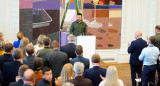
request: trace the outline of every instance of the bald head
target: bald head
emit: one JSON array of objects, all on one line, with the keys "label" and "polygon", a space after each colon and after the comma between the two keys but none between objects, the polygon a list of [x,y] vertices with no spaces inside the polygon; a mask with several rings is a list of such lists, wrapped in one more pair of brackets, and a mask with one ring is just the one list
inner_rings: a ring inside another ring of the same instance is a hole
[{"label": "bald head", "polygon": [[35,74],[33,70],[29,69],[27,69],[24,73],[23,80],[26,81],[34,82],[35,76]]},{"label": "bald head", "polygon": [[59,49],[59,44],[57,40],[54,40],[52,43],[53,50],[54,49]]},{"label": "bald head", "polygon": [[138,30],[138,31],[135,32],[135,39],[141,38],[142,36],[142,32]]},{"label": "bald head", "polygon": [[70,34],[67,39],[68,41],[68,43],[74,43],[75,39],[75,36],[72,34]]}]

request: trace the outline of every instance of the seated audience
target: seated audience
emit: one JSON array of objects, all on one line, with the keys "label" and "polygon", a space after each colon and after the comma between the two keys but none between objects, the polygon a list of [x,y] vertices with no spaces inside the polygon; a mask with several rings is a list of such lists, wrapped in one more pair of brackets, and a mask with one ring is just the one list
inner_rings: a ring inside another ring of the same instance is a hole
[{"label": "seated audience", "polygon": [[4,49],[4,44],[5,46],[4,42],[0,41],[0,57],[2,54],[3,56],[5,52]]},{"label": "seated audience", "polygon": [[48,53],[52,52],[53,50],[51,47],[50,49],[51,41],[49,37],[45,37],[43,40],[43,43],[45,47],[37,52],[39,53],[38,56],[39,57],[41,58],[44,59],[45,55]]},{"label": "seated audience", "polygon": [[42,69],[43,79],[38,82],[37,86],[51,86],[50,83],[52,79],[52,71],[49,67],[45,67]]},{"label": "seated audience", "polygon": [[40,50],[44,48],[44,46],[43,41],[46,36],[44,34],[40,34],[37,40],[37,42],[35,46],[34,45],[35,49],[35,56],[37,54],[38,50]]},{"label": "seated audience", "polygon": [[23,37],[24,37],[23,32],[18,32],[17,35],[18,41],[15,41],[13,44],[15,48],[19,48],[20,42]]},{"label": "seated audience", "polygon": [[88,58],[84,58],[83,55],[83,47],[81,45],[77,45],[75,51],[75,52],[77,56],[77,57],[71,60],[71,64],[74,65],[75,62],[82,62],[84,64],[85,68],[85,69],[89,69],[90,63],[89,64],[89,59]]},{"label": "seated audience", "polygon": [[17,82],[13,82],[8,85],[10,86],[23,86],[23,79],[22,81],[24,73],[27,69],[29,69],[28,65],[21,65],[19,68],[18,72],[18,76],[16,77],[17,81],[16,79]]},{"label": "seated audience", "polygon": [[22,64],[22,50],[20,48],[16,48],[13,52],[12,57],[13,55],[14,60],[11,62],[4,63],[3,68],[3,75],[5,79],[5,86],[8,86],[10,82],[15,82],[16,80],[15,79],[18,74],[18,70],[19,68]]},{"label": "seated audience", "polygon": [[75,78],[74,75],[73,67],[72,64],[68,63],[64,65],[62,69],[60,77],[58,77],[58,78],[55,82],[56,86],[62,86],[62,84],[71,79]]},{"label": "seated audience", "polygon": [[102,77],[103,81],[98,85],[100,86],[124,86],[123,81],[118,78],[118,75],[117,70],[115,66],[109,66],[106,73],[106,78]]},{"label": "seated audience", "polygon": [[28,55],[27,57],[23,58],[23,64],[24,64],[28,65],[30,69],[33,69],[33,63],[35,59],[39,59],[38,58],[34,56],[34,47],[32,43],[28,44],[26,47],[26,51]]},{"label": "seated audience", "polygon": [[160,52],[158,48],[153,45],[155,41],[154,37],[152,37],[154,36],[150,37],[148,41],[149,45],[148,47],[143,49],[139,57],[139,60],[142,61],[143,61],[143,66],[144,64],[142,75],[142,85],[144,86],[148,86],[148,82],[154,86],[155,86],[155,80],[156,68],[157,60],[159,56]]},{"label": "seated audience", "polygon": [[74,44],[75,40],[75,36],[72,34],[70,34],[67,39],[68,43],[67,45],[61,47],[60,50],[63,52],[67,53],[68,57],[70,60],[76,57],[75,50],[76,45]]},{"label": "seated audience", "polygon": [[65,82],[62,86],[73,86],[75,85],[69,82]]},{"label": "seated audience", "polygon": [[33,70],[32,69],[28,69],[24,72],[23,81],[24,82],[23,86],[34,86],[35,82],[35,74]]},{"label": "seated audience", "polygon": [[23,57],[27,57],[26,48],[27,44],[29,44],[29,39],[27,37],[23,37],[21,40],[19,47],[20,48],[22,49],[23,53]]},{"label": "seated audience", "polygon": [[99,84],[102,80],[100,76],[101,74],[104,78],[105,77],[106,71],[106,69],[104,69],[98,66],[100,66],[100,60],[101,60],[99,55],[98,54],[94,54],[91,59],[92,61],[93,67],[89,69],[86,69],[83,74],[83,76],[91,80],[92,82],[92,86],[98,86]]},{"label": "seated audience", "polygon": [[76,62],[73,67],[74,67],[74,70],[75,78],[67,81],[68,82],[70,82],[74,84],[74,86],[92,86],[92,84],[91,80],[86,78],[82,76],[84,71],[84,64],[80,62]]},{"label": "seated audience", "polygon": [[33,64],[34,68],[33,69],[35,73],[35,80],[36,78],[35,82],[35,86],[37,86],[38,81],[42,79],[42,73],[41,69],[43,68],[43,63],[41,59],[35,59]]},{"label": "seated audience", "polygon": [[52,82],[53,86],[54,86],[55,83],[54,82],[55,80],[54,79],[60,76],[60,72],[61,72],[63,66],[67,63],[68,63],[68,58],[67,60],[68,57],[66,53],[60,51],[59,48],[59,43],[55,40],[54,40],[52,45],[53,49],[53,51],[49,53],[47,53],[44,59],[44,66],[46,66],[50,67],[52,71],[52,75],[53,79]]},{"label": "seated audience", "polygon": [[13,61],[12,53],[13,51],[13,47],[12,43],[6,43],[4,47],[5,52],[4,55],[0,56],[0,70],[3,71],[3,65],[4,63]]}]

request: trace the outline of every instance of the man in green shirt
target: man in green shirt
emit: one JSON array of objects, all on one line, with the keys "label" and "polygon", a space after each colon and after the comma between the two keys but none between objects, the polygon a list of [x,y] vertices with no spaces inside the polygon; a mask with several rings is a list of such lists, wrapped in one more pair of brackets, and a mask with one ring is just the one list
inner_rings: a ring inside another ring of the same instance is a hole
[{"label": "man in green shirt", "polygon": [[79,13],[77,15],[77,20],[76,21],[72,23],[69,33],[75,35],[76,36],[83,35],[87,35],[87,27],[86,23],[82,21],[82,15],[83,14]]}]

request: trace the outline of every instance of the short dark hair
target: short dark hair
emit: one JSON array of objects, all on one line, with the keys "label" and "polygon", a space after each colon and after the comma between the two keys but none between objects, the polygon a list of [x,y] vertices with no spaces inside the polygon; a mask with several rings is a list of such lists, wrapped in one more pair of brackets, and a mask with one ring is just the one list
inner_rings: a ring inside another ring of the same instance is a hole
[{"label": "short dark hair", "polygon": [[28,68],[29,70],[29,66],[24,64],[20,66],[18,70],[19,76],[22,77],[23,77],[24,73]]},{"label": "short dark hair", "polygon": [[100,61],[100,56],[98,54],[94,54],[92,57],[92,62],[95,63],[99,63]]},{"label": "short dark hair", "polygon": [[82,14],[81,13],[77,13],[77,15],[81,15],[82,17]]},{"label": "short dark hair", "polygon": [[42,73],[44,76],[45,72],[52,70],[50,68],[46,66],[47,67],[45,67],[42,69]]},{"label": "short dark hair", "polygon": [[43,67],[43,63],[41,59],[37,58],[38,59],[35,59],[33,64],[34,66],[34,71],[38,71],[42,69]]},{"label": "short dark hair", "polygon": [[46,46],[50,45],[51,39],[49,37],[45,37],[43,40],[43,44]]},{"label": "short dark hair", "polygon": [[4,48],[5,52],[11,52],[9,51],[13,50],[13,44],[11,43],[6,43]]},{"label": "short dark hair", "polygon": [[28,43],[30,44],[27,44],[26,49],[27,53],[30,55],[34,53],[34,47],[32,43]]},{"label": "short dark hair", "polygon": [[158,25],[154,28],[160,31],[160,25]]},{"label": "short dark hair", "polygon": [[17,49],[14,49],[12,54],[15,59],[17,59],[21,58],[22,54],[22,50],[19,48],[15,48]]},{"label": "short dark hair", "polygon": [[75,50],[78,55],[81,55],[83,52],[83,47],[81,45],[77,45]]},{"label": "short dark hair", "polygon": [[151,44],[155,44],[155,37],[153,36],[152,35],[149,39]]}]

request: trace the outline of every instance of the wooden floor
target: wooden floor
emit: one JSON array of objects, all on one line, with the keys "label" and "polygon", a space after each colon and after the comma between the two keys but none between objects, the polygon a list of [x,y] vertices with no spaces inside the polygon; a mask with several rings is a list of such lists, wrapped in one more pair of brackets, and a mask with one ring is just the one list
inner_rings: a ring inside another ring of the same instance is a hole
[{"label": "wooden floor", "polygon": [[108,68],[108,66],[114,65],[114,67],[115,65],[118,71],[119,78],[123,81],[124,85],[125,86],[131,86],[131,78],[130,69],[130,65],[127,63],[121,63],[107,62],[103,63],[105,62],[101,62],[100,66],[103,68]]}]

